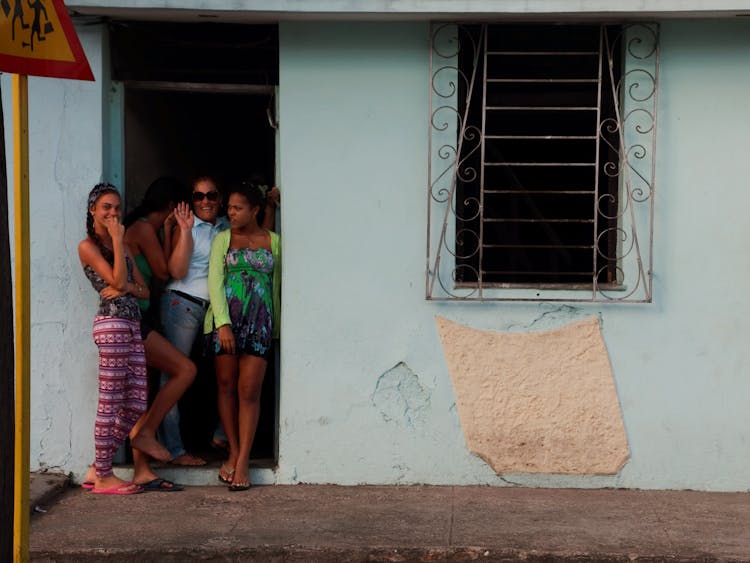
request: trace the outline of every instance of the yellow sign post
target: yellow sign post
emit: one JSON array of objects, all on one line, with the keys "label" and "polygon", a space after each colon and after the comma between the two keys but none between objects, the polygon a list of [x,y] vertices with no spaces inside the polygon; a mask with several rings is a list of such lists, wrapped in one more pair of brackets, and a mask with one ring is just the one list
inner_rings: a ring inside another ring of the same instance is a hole
[{"label": "yellow sign post", "polygon": [[29,217],[28,106],[28,75],[87,80],[94,79],[72,23],[62,0],[11,0],[0,0],[0,71],[13,73],[14,173],[15,265],[15,422],[14,507],[13,546],[14,562],[26,562],[29,558],[28,538],[30,509],[29,504],[30,376],[30,242]]},{"label": "yellow sign post", "polygon": [[15,404],[15,470],[14,493],[14,561],[19,562],[28,561],[29,495],[30,385],[30,285],[29,218],[28,133],[28,78],[24,75],[13,75],[14,162],[15,280],[15,377],[16,381]]}]

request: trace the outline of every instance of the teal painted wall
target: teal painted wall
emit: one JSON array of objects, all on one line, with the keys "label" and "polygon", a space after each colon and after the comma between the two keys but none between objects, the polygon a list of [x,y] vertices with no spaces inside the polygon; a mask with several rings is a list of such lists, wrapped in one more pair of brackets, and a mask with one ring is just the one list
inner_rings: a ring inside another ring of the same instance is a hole
[{"label": "teal painted wall", "polygon": [[[580,305],[495,303],[439,304],[424,301],[426,227],[428,26],[420,24],[281,24],[281,184],[284,195],[285,260],[279,480],[286,481],[354,483],[364,482],[513,483],[535,486],[678,488],[745,490],[750,485],[747,335],[750,329],[744,284],[750,265],[747,250],[750,232],[745,216],[750,204],[750,191],[745,188],[748,117],[743,105],[750,95],[750,25],[745,22],[666,22],[662,27],[655,231],[655,303],[640,305]],[[466,449],[454,403],[454,396],[433,320],[436,313],[477,328],[518,331],[554,328],[585,316],[601,317],[631,448],[631,458],[618,476],[581,477],[516,475],[499,477]]]},{"label": "teal painted wall", "polygon": [[[82,273],[76,247],[85,234],[86,200],[89,189],[102,178],[103,116],[102,76],[106,66],[102,50],[106,30],[99,24],[77,30],[96,82],[29,77],[29,132],[31,327],[31,433],[30,448],[31,468],[66,472],[83,469],[93,458],[93,428],[98,389],[96,372],[97,354],[91,337],[92,315],[96,308],[96,296]],[[13,190],[13,130],[10,74],[3,74],[1,83],[9,173],[9,192]]]},{"label": "teal painted wall", "polygon": [[[431,478],[437,435],[454,433],[455,416],[449,416],[451,397],[445,394],[444,368],[435,369],[431,358],[439,353],[430,311],[424,301],[425,230],[427,147],[426,107],[428,80],[427,25],[418,24],[282,24],[280,30],[280,58],[281,184],[284,194],[282,221],[285,238],[280,447],[283,478],[327,482],[374,482]],[[379,376],[402,360],[413,366],[427,365],[418,383],[432,405],[431,428],[387,424],[373,402]],[[407,450],[418,454],[420,461],[411,459]]]},{"label": "teal painted wall", "polygon": [[[641,305],[587,305],[498,303],[442,304],[425,301],[427,179],[428,25],[421,23],[281,23],[280,28],[280,185],[283,193],[284,293],[278,470],[263,477],[264,482],[519,484],[534,486],[677,488],[747,490],[750,486],[750,385],[747,338],[750,328],[746,283],[750,276],[747,171],[747,101],[750,97],[750,21],[672,21],[662,25],[656,194],[654,303]],[[602,320],[632,456],[617,477],[499,476],[466,449],[434,320],[438,314],[479,329],[522,331],[553,328],[595,314]],[[74,249],[84,233],[85,194],[104,172],[105,84],[34,79],[30,80],[32,217],[32,337],[36,342],[32,364],[32,468],[53,468],[80,474],[91,459],[97,354],[89,336],[95,299],[81,273]],[[107,70],[102,28],[82,28],[82,42],[97,77]],[[9,132],[8,78],[2,78],[6,128]]]}]

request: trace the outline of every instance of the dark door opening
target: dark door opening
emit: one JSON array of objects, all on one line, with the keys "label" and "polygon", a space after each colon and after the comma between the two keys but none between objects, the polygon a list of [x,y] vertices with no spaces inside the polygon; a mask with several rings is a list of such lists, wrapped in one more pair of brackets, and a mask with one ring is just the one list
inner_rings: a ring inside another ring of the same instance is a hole
[{"label": "dark door opening", "polygon": [[[159,176],[175,176],[187,184],[198,175],[211,175],[224,188],[231,182],[259,175],[270,185],[275,184],[276,142],[274,99],[278,60],[277,33],[275,26],[186,25],[122,22],[111,25],[113,79],[123,84],[123,137],[125,203],[128,210],[139,203],[148,185]],[[216,382],[212,359],[203,353],[203,338],[198,338],[191,355],[199,369],[196,381],[180,401],[182,438],[189,452],[211,459],[220,459],[209,447],[218,418],[216,406]],[[272,356],[268,366],[261,396],[261,414],[251,454],[252,465],[275,466],[277,455],[278,364]],[[139,57],[146,47],[151,56]]]},{"label": "dark door opening", "polygon": [[187,183],[198,175],[211,174],[225,187],[231,181],[245,179],[254,174],[261,174],[267,182],[273,183],[275,162],[275,131],[270,125],[268,111],[273,105],[273,90],[265,94],[228,94],[217,92],[194,92],[186,85],[182,91],[180,84],[170,84],[176,90],[164,91],[129,87],[125,85],[125,189],[128,209],[138,203],[149,184],[158,176],[167,175],[178,177]]}]

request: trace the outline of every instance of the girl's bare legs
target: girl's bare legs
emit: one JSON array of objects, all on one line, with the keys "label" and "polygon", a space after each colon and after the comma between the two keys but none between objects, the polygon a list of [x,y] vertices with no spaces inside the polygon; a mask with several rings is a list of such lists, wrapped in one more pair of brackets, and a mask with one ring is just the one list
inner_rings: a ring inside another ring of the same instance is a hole
[{"label": "girl's bare legs", "polygon": [[[150,408],[139,420],[131,431],[131,444],[133,448],[134,472],[133,482],[145,483],[157,478],[148,465],[149,455],[161,461],[170,461],[170,453],[156,439],[156,432],[165,415],[182,396],[195,379],[197,370],[193,362],[156,331],[151,331],[144,342],[147,365],[169,375],[169,380],[158,392]],[[161,456],[157,456],[141,447],[145,440],[149,444],[152,439],[162,451]]]},{"label": "girl's bare legs", "polygon": [[229,457],[227,461],[222,467],[220,475],[227,480],[232,480],[234,471],[237,464],[239,450],[238,445],[238,416],[237,403],[238,359],[236,355],[228,354],[217,355],[215,361],[218,389],[218,413],[227,438],[229,449]]},{"label": "girl's bare legs", "polygon": [[249,457],[259,418],[261,390],[267,364],[266,360],[256,356],[242,354],[239,359],[238,398],[239,407],[238,412],[239,442],[233,485],[240,486],[249,485]]}]

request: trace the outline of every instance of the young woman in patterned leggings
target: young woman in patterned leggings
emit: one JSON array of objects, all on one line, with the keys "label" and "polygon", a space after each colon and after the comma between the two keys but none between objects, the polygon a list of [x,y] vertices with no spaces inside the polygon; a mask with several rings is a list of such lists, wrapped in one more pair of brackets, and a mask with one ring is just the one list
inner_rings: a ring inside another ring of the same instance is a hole
[{"label": "young woman in patterned leggings", "polygon": [[[140,316],[137,299],[148,297],[148,291],[123,241],[124,229],[121,223],[121,198],[114,185],[98,184],[90,192],[87,204],[87,237],[78,245],[79,257],[85,274],[100,296],[98,311],[94,319],[93,336],[99,350],[99,398],[95,426],[95,462],[87,478],[94,493],[126,495],[141,492],[141,487],[117,478],[112,472],[112,459],[147,406],[146,365],[139,324]],[[164,448],[152,437],[137,435],[131,438],[131,446],[151,455],[158,454]]]}]

